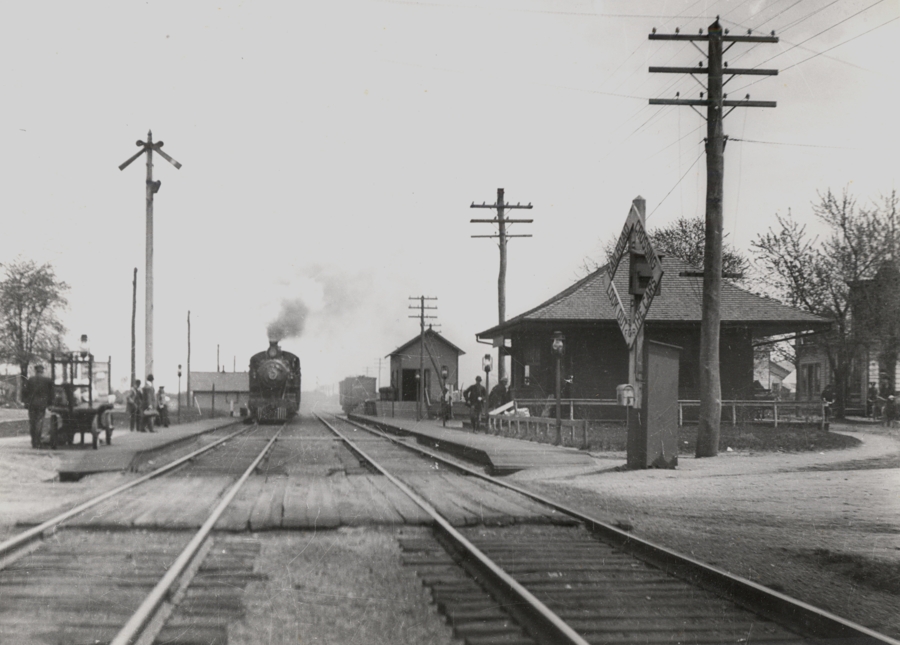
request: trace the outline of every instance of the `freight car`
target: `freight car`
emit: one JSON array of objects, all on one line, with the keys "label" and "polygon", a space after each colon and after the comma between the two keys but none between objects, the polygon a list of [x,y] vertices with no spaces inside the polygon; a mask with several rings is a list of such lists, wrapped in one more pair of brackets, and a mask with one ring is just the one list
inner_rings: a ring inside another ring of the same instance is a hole
[{"label": "freight car", "polygon": [[376,381],[375,377],[358,376],[356,377],[349,377],[340,382],[340,404],[345,413],[349,413],[352,411],[363,412],[363,404],[368,400],[376,400]]},{"label": "freight car", "polygon": [[301,370],[299,357],[280,348],[277,341],[270,341],[270,346],[266,351],[255,354],[250,358],[249,373],[249,400],[248,407],[250,419],[262,422],[288,420],[298,413],[301,396]]}]

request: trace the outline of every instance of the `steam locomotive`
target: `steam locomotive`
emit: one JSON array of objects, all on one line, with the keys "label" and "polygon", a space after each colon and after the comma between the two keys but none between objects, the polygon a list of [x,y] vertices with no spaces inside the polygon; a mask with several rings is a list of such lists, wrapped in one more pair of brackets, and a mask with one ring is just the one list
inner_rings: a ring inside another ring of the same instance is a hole
[{"label": "steam locomotive", "polygon": [[249,367],[249,417],[260,422],[288,420],[298,413],[301,396],[301,370],[299,357],[280,348],[277,341],[270,341],[270,347],[264,352],[259,352],[251,357]]}]

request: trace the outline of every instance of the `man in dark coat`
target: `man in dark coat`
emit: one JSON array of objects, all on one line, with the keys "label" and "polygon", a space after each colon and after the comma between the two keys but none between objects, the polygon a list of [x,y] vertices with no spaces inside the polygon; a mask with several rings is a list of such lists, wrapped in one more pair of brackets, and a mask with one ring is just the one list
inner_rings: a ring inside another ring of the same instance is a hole
[{"label": "man in dark coat", "polygon": [[159,414],[157,407],[157,400],[154,385],[154,378],[153,374],[148,374],[146,378],[146,383],[142,391],[142,404],[143,408],[142,412],[143,426],[142,431],[147,432],[156,432],[154,428],[155,421]]},{"label": "man in dark coat", "polygon": [[141,380],[135,379],[134,383],[127,396],[127,410],[129,414],[130,424],[130,431],[142,431],[142,424],[141,415],[143,407],[142,399]]},{"label": "man in dark coat", "polygon": [[470,413],[473,430],[476,434],[480,430],[481,418],[483,413],[485,401],[487,393],[485,388],[481,383],[482,380],[480,376],[476,376],[475,383],[465,390],[464,395],[465,402],[470,408]]},{"label": "man in dark coat", "polygon": [[491,391],[489,397],[489,410],[495,409],[511,401],[511,396],[507,387],[508,381],[507,377],[503,377],[495,387]]},{"label": "man in dark coat", "polygon": [[23,402],[28,410],[30,431],[32,447],[36,448],[40,447],[43,428],[43,421],[47,407],[52,403],[53,393],[53,384],[51,380],[43,375],[44,368],[41,364],[34,367],[35,375],[26,381],[23,394]]}]

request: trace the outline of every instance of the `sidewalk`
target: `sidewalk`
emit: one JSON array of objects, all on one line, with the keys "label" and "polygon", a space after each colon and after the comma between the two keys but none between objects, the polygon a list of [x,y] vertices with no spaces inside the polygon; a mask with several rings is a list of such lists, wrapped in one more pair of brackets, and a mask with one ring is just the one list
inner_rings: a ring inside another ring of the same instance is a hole
[{"label": "sidewalk", "polygon": [[469,429],[443,427],[440,420],[424,420],[417,422],[411,419],[378,417],[353,414],[352,417],[377,425],[390,432],[415,437],[420,444],[450,453],[460,458],[485,465],[493,475],[505,475],[528,469],[553,467],[560,468],[582,468],[594,466],[595,461],[589,454],[576,449],[485,434],[475,434]]},{"label": "sidewalk", "polygon": [[225,417],[223,418],[205,419],[190,423],[158,429],[155,433],[130,432],[126,429],[117,428],[113,433],[111,445],[107,446],[102,440],[97,450],[92,449],[89,442],[84,446],[80,445],[78,437],[73,445],[53,450],[46,448],[36,450],[31,448],[29,435],[0,440],[0,446],[8,456],[44,456],[51,458],[61,481],[79,479],[86,475],[104,472],[126,471],[138,462],[157,452],[170,448],[175,445],[216,429],[241,422],[241,418]]}]

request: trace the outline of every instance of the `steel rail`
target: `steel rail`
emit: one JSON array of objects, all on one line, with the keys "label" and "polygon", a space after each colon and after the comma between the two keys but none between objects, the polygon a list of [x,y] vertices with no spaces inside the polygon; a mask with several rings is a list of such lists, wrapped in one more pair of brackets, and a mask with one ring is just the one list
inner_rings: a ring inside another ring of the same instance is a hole
[{"label": "steel rail", "polygon": [[119,486],[87,501],[40,524],[0,543],[0,569],[4,568],[14,560],[10,556],[17,550],[42,537],[44,532],[114,496],[168,472],[184,463],[234,437],[249,430],[254,426],[248,426],[214,442],[202,448],[198,449],[131,482]]},{"label": "steel rail", "polygon": [[900,645],[900,641],[744,578],[630,534],[609,524],[519,486],[503,481],[422,447],[403,442],[379,429],[374,429],[353,419],[338,417],[355,426],[387,439],[400,446],[427,456],[450,467],[524,495],[529,498],[547,505],[585,524],[589,530],[625,551],[673,576],[715,592],[748,609],[792,629],[803,630],[805,636],[816,638],[853,638],[854,645]]},{"label": "steel rail", "polygon": [[499,585],[517,598],[516,608],[520,611],[529,609],[533,612],[528,615],[538,628],[551,642],[581,645],[588,645],[587,641],[576,632],[564,621],[454,528],[432,505],[384,468],[332,425],[319,415],[314,415],[353,450],[361,456],[419,506],[432,518],[444,537],[477,563],[480,571],[489,574],[495,584]]},{"label": "steel rail", "polygon": [[111,642],[110,645],[131,645],[141,636],[140,632],[152,619],[156,611],[166,598],[170,589],[200,549],[213,527],[239,490],[268,452],[284,428],[283,424],[242,475],[223,498],[162,578]]}]

